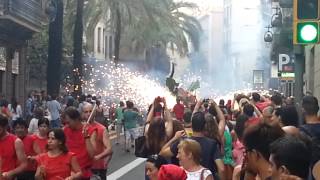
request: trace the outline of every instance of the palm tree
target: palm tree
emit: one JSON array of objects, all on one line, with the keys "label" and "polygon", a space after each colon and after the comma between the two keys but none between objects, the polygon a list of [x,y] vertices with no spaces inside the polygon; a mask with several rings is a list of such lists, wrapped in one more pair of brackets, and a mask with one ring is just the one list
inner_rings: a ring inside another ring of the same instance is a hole
[{"label": "palm tree", "polygon": [[138,49],[146,50],[156,45],[165,48],[169,46],[176,49],[180,55],[186,55],[187,52],[189,52],[188,42],[187,38],[189,37],[195,50],[198,50],[199,46],[199,39],[201,30],[201,26],[196,18],[186,14],[180,11],[181,8],[197,8],[196,4],[183,2],[177,3],[167,0],[165,4],[160,4],[155,0],[149,0],[149,3],[145,3],[145,8],[147,12],[151,12],[152,21],[147,21],[144,19],[137,19],[134,24],[130,28],[126,29],[126,36],[124,44],[131,46],[132,41],[136,43]]},{"label": "palm tree", "polygon": [[47,75],[47,90],[48,94],[52,95],[55,94],[59,94],[60,86],[60,71],[62,55],[62,42],[63,20],[63,0],[54,0],[56,1],[51,1],[52,5],[49,10],[49,14],[51,21],[49,25],[49,39],[48,54]]},{"label": "palm tree", "polygon": [[79,96],[82,92],[82,76],[83,78],[82,69],[82,65],[83,65],[82,61],[82,57],[83,53],[82,54],[83,34],[83,14],[84,4],[84,0],[78,0],[77,3],[77,7],[75,23],[74,29],[73,52],[74,57],[73,62],[74,89],[74,93]]},{"label": "palm tree", "polygon": [[[196,19],[181,12],[179,8],[195,8],[195,4],[185,3],[176,3],[171,0],[119,0],[91,0],[86,3],[82,0],[66,0],[66,9],[67,11],[65,16],[66,20],[65,27],[68,33],[65,33],[65,38],[70,38],[71,29],[74,29],[73,34],[74,78],[75,92],[80,93],[81,91],[82,65],[83,31],[86,35],[86,46],[89,50],[93,51],[93,36],[96,25],[101,19],[105,19],[106,23],[112,28],[115,35],[114,42],[114,60],[117,64],[119,61],[120,48],[124,45],[129,44],[130,46],[134,43],[142,49],[146,50],[155,45],[161,44],[164,49],[170,45],[176,48],[180,54],[185,55],[188,51],[188,46],[187,35],[190,37],[196,50],[199,45],[199,34],[201,27]],[[77,3],[75,10],[75,3]]]}]

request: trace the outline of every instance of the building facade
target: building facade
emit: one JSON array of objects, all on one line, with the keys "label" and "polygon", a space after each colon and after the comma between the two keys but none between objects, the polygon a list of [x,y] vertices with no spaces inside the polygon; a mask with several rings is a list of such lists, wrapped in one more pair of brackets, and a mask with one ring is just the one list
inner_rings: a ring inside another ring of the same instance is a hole
[{"label": "building facade", "polygon": [[224,38],[225,60],[228,65],[229,70],[230,86],[235,89],[244,88],[256,88],[252,86],[253,80],[253,72],[257,70],[263,70],[263,88],[267,88],[268,80],[270,73],[270,67],[269,48],[263,40],[265,29],[269,22],[266,22],[264,17],[267,10],[266,6],[270,6],[270,4],[257,0],[248,0],[244,1],[230,0],[224,0]]},{"label": "building facade", "polygon": [[26,65],[27,41],[32,38],[33,34],[40,31],[45,18],[44,12],[45,2],[42,0],[0,0],[0,93],[8,100],[12,97],[18,98],[18,101],[23,104],[26,98]]},{"label": "building facade", "polygon": [[304,50],[305,64],[305,72],[303,77],[304,81],[304,90],[303,88],[304,94],[306,94],[311,93],[319,99],[320,99],[320,63],[319,58],[320,60],[320,45],[307,45],[309,46],[305,46]]},{"label": "building facade", "polygon": [[114,34],[109,26],[102,20],[100,20],[96,26],[94,32],[94,37],[93,42],[94,40],[93,56],[96,60],[100,61],[105,60],[112,60],[114,55]]}]

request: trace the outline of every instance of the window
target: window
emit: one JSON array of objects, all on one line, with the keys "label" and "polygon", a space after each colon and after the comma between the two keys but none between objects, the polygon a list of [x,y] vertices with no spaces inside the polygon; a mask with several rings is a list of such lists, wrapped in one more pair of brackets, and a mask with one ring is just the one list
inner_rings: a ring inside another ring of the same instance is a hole
[{"label": "window", "polygon": [[102,50],[103,48],[103,54],[105,54],[106,53],[105,48],[106,41],[105,40],[105,28],[103,28],[103,37],[102,35],[103,41],[103,45]]},{"label": "window", "polygon": [[98,31],[98,35],[97,48],[98,53],[102,52],[101,51],[101,29],[99,26]]},{"label": "window", "polygon": [[113,53],[113,38],[111,35],[109,38],[109,58],[112,59]]}]

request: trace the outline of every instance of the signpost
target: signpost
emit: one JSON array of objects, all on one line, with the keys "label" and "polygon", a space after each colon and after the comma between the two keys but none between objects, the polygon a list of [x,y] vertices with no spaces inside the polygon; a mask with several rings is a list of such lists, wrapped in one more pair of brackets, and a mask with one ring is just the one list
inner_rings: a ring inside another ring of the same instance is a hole
[{"label": "signpost", "polygon": [[294,59],[292,58],[287,54],[279,54],[278,69],[278,77],[282,80],[294,80]]}]

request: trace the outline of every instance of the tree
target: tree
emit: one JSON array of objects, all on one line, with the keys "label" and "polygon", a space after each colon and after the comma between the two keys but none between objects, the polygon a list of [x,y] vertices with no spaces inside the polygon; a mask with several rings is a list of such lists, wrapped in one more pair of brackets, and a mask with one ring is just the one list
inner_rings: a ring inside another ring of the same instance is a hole
[{"label": "tree", "polygon": [[[179,11],[180,8],[192,8],[197,7],[193,4],[187,3],[176,3],[171,0],[119,0],[92,0],[88,1],[80,0],[66,0],[66,13],[65,18],[67,22],[64,28],[70,33],[65,33],[65,38],[70,38],[71,30],[73,28],[73,55],[74,59],[73,63],[74,67],[74,89],[77,94],[81,93],[82,75],[82,65],[83,47],[93,50],[93,36],[96,25],[101,20],[105,19],[106,24],[111,28],[115,35],[114,42],[114,59],[115,63],[119,63],[120,48],[128,44],[131,46],[134,44],[145,51],[153,46],[161,44],[163,49],[167,48],[170,45],[178,50],[178,52],[185,56],[188,51],[188,43],[186,35],[188,35],[197,49],[199,42],[200,25],[196,19]],[[86,46],[82,45],[83,31],[86,35]]]},{"label": "tree", "polygon": [[49,13],[50,21],[51,21],[49,25],[49,39],[48,54],[47,75],[47,90],[48,94],[52,95],[55,94],[59,94],[60,86],[60,71],[62,55],[62,42],[63,20],[63,0],[53,0],[51,1],[52,5],[47,13]]},{"label": "tree", "polygon": [[84,0],[78,0],[77,2],[76,21],[75,19],[74,33],[73,56],[74,54],[73,64],[74,68],[73,70],[74,86],[74,90],[75,94],[80,95],[82,92],[82,79],[83,75],[82,68],[83,64],[82,63],[82,59],[83,51],[82,53],[83,35],[83,14],[84,4]]},{"label": "tree", "polygon": [[43,91],[43,85],[45,84],[47,75],[48,53],[48,26],[46,26],[41,32],[34,34],[32,39],[28,42],[27,59],[27,66],[28,86],[34,88],[38,88]]},{"label": "tree", "polygon": [[186,55],[189,50],[188,42],[187,38],[189,37],[193,46],[196,51],[199,47],[199,43],[201,28],[201,26],[196,18],[185,13],[180,10],[183,8],[192,9],[197,8],[196,4],[183,2],[176,3],[171,0],[167,0],[162,3],[158,1],[154,0],[149,0],[148,3],[144,3],[144,8],[146,12],[153,12],[148,15],[152,21],[141,18],[134,21],[130,28],[126,29],[126,36],[124,44],[131,45],[134,41],[136,45],[135,51],[138,49],[147,50],[155,46],[165,48],[170,47],[177,50],[180,55]]}]

